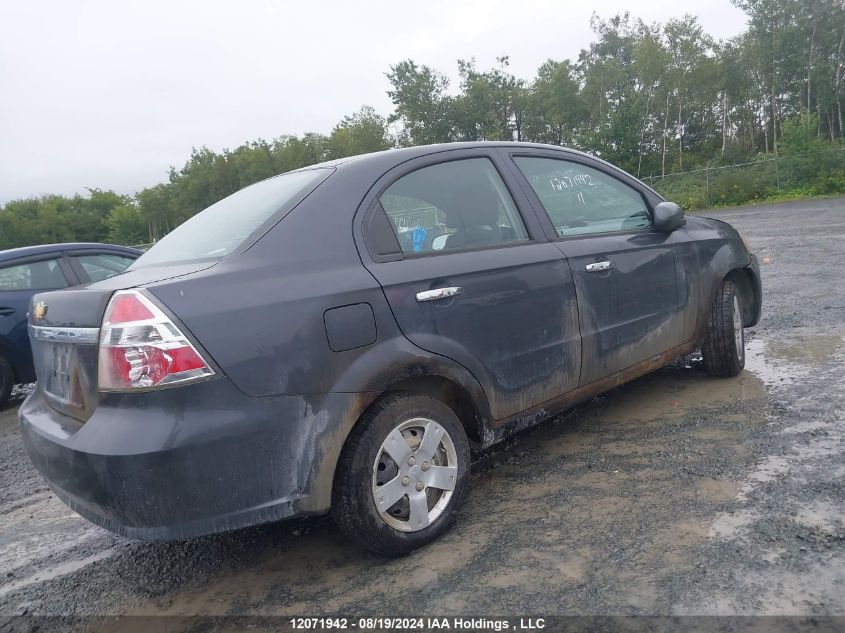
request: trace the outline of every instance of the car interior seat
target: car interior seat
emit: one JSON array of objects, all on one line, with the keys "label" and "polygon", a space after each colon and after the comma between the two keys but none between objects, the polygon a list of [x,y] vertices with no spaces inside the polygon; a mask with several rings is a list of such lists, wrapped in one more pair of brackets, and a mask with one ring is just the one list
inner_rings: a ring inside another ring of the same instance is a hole
[{"label": "car interior seat", "polygon": [[500,213],[500,203],[498,194],[491,187],[465,187],[454,192],[446,210],[446,225],[457,230],[448,237],[444,248],[449,249],[470,246],[479,246],[507,241],[498,224]]}]

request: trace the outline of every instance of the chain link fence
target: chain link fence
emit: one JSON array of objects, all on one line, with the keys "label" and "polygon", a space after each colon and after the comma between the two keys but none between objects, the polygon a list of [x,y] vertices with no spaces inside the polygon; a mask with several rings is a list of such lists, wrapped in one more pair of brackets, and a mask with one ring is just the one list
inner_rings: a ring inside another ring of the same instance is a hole
[{"label": "chain link fence", "polygon": [[719,206],[730,206],[783,195],[825,195],[845,192],[845,147],[821,152],[782,156],[727,166],[710,167],[671,174],[641,177],[643,181],[651,186],[667,199],[676,202],[688,210]]}]

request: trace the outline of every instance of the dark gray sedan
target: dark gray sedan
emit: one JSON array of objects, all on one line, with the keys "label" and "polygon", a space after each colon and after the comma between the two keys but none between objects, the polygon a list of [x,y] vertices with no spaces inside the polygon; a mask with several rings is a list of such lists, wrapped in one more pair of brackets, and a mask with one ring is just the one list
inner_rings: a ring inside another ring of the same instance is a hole
[{"label": "dark gray sedan", "polygon": [[297,516],[331,512],[344,532],[377,552],[395,556],[427,544],[446,530],[468,492],[470,453],[700,348],[706,370],[717,376],[736,376],[744,367],[744,328],[757,323],[761,306],[760,270],[740,235],[724,222],[683,215],[681,209],[626,173],[583,153],[534,144],[476,143],[418,147],[351,158],[287,173],[253,185],[215,204],[174,230],[117,278],[34,296],[29,326],[39,385],[20,410],[23,437],[32,460],[61,499],[89,520],[120,534],[145,539],[175,539]]}]

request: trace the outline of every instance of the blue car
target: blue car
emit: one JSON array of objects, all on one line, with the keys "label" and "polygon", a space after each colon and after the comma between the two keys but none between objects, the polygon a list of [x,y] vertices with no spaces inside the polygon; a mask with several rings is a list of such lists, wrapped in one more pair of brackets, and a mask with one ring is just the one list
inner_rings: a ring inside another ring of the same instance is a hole
[{"label": "blue car", "polygon": [[27,314],[32,296],[41,291],[66,288],[70,286],[102,280],[122,272],[141,255],[141,251],[127,247],[94,243],[68,243],[26,247],[0,251],[0,407],[7,401],[15,384],[32,382],[36,379],[29,339],[27,332]]}]

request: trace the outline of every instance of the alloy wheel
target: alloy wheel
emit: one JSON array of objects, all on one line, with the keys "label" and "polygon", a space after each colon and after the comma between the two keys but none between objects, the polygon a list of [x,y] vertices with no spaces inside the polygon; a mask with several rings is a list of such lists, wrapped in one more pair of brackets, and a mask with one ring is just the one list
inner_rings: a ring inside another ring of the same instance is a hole
[{"label": "alloy wheel", "polygon": [[415,532],[426,528],[440,517],[448,505],[456,484],[458,472],[457,455],[453,441],[444,427],[433,420],[425,418],[413,418],[403,422],[394,428],[381,445],[373,465],[372,490],[377,512],[388,525],[401,532]]}]

